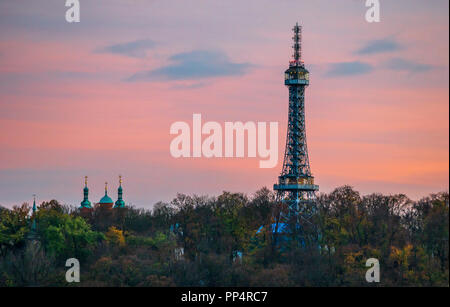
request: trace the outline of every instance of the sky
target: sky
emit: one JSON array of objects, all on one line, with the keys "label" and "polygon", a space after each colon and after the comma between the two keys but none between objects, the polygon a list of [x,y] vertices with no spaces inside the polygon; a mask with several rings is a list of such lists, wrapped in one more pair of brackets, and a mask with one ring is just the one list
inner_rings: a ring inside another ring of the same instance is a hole
[{"label": "sky", "polygon": [[[292,52],[292,26],[297,22],[303,25],[303,58],[310,73],[310,85],[306,91],[306,125],[311,168],[321,192],[329,193],[338,186],[350,185],[362,193],[405,194],[415,200],[432,193],[449,190],[449,2],[445,0],[380,0],[380,23],[368,23],[365,19],[366,9],[364,0],[317,1],[283,0],[115,0],[81,1],[80,23],[67,23],[65,19],[66,8],[63,0],[0,0],[0,205],[9,206],[29,202],[36,193],[38,202],[54,199],[66,204],[78,205],[82,199],[83,177],[89,176],[90,200],[96,202],[104,195],[104,181],[109,182],[109,195],[115,200],[119,173],[123,176],[124,200],[133,206],[150,208],[157,201],[170,201],[179,193],[203,195],[218,195],[223,191],[242,192],[250,195],[264,186],[272,188],[281,170],[285,143],[288,103],[288,92],[282,79]],[[192,123],[192,113],[201,113],[203,121],[279,122],[279,158],[276,168],[259,169],[259,158],[172,158],[169,148],[174,136],[169,134],[170,126],[177,121]]]}]

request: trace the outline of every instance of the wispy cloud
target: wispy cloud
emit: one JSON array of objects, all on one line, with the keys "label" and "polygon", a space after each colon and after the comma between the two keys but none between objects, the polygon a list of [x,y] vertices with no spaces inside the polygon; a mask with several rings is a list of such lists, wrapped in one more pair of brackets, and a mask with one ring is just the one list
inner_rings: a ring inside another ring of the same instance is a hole
[{"label": "wispy cloud", "polygon": [[228,76],[236,76],[245,74],[248,69],[252,66],[250,63],[233,63],[224,53],[216,51],[209,51],[197,50],[173,55],[169,59],[172,63],[154,70],[139,72],[129,78],[128,81],[142,81],[165,80],[180,80],[199,79],[211,77]]},{"label": "wispy cloud", "polygon": [[330,64],[329,69],[326,74],[326,75],[330,77],[349,76],[365,74],[369,73],[373,71],[373,67],[369,64],[363,62],[355,61],[353,62],[348,62],[334,63]]},{"label": "wispy cloud", "polygon": [[424,64],[405,59],[401,58],[393,58],[384,63],[384,67],[391,70],[399,71],[412,72],[410,73],[425,72],[431,70],[436,67],[428,64]]},{"label": "wispy cloud", "polygon": [[356,54],[364,55],[373,54],[383,53],[396,51],[402,49],[401,45],[394,40],[393,39],[385,38],[387,39],[374,40],[370,41],[364,46],[358,50],[357,49]]},{"label": "wispy cloud", "polygon": [[154,47],[156,45],[153,41],[146,39],[142,40],[138,40],[129,42],[110,45],[100,48],[95,50],[95,52],[100,53],[109,53],[122,55],[131,57],[142,58],[146,56],[148,50]]}]

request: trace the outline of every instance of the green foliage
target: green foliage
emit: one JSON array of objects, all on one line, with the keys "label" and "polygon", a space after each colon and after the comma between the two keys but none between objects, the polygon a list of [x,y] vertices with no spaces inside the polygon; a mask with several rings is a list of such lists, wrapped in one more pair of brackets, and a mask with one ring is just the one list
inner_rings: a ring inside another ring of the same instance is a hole
[{"label": "green foliage", "polygon": [[91,230],[91,226],[82,218],[64,213],[58,206],[46,206],[40,208],[37,215],[39,232],[42,242],[47,254],[55,256],[59,259],[63,260],[74,257],[80,260],[84,260],[101,240],[105,239],[105,235]]},{"label": "green foliage", "polygon": [[24,242],[25,236],[29,231],[29,224],[27,216],[30,210],[29,205],[25,203],[21,206],[15,206],[12,210],[4,209],[0,210],[0,256],[4,256],[8,250],[13,248]]},{"label": "green foliage", "polygon": [[[266,188],[259,190],[251,197],[238,193],[224,192],[217,197],[179,195],[169,204],[157,203],[152,210],[125,208],[118,210],[96,207],[92,215],[85,217],[54,200],[40,205],[35,216],[41,245],[29,246],[27,236],[30,228],[29,205],[0,210],[0,286],[49,285],[64,286],[65,260],[74,257],[82,261],[82,286],[448,286],[449,193],[434,194],[419,201],[411,201],[404,195],[387,195],[375,194],[363,196],[348,186],[343,186],[328,194],[321,194],[317,200],[318,213],[314,219],[318,235],[315,244],[304,246],[293,235],[283,235],[275,240],[270,227],[281,208],[275,201],[275,195]],[[379,259],[381,266],[381,283],[369,284],[365,281],[366,261],[369,257]]]}]

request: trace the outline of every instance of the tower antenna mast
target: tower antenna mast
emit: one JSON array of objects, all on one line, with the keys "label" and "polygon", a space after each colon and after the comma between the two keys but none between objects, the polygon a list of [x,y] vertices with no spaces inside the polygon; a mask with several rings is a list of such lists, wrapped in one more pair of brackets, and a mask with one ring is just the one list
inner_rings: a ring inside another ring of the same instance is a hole
[{"label": "tower antenna mast", "polygon": [[302,55],[301,52],[302,52],[301,48],[302,38],[302,26],[297,24],[299,23],[297,22],[293,29],[292,29],[294,33],[293,39],[294,43],[293,47],[294,51],[293,58],[294,58],[294,62],[298,64],[301,63],[301,59]]}]

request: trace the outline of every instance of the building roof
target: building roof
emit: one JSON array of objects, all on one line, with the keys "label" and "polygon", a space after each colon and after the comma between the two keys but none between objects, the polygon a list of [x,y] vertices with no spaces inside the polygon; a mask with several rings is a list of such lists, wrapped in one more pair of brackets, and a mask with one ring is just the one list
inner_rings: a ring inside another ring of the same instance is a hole
[{"label": "building roof", "polygon": [[91,208],[91,202],[88,200],[83,200],[81,203],[81,207],[79,208],[83,207],[86,207]]},{"label": "building roof", "polygon": [[112,199],[108,196],[106,191],[105,190],[105,194],[101,199],[99,203],[100,204],[112,204],[114,203]]},{"label": "building roof", "polygon": [[115,203],[115,208],[120,207],[125,207],[125,203],[122,199],[118,199]]},{"label": "building roof", "polygon": [[[272,233],[276,233],[281,234],[291,233],[291,229],[289,229],[289,225],[287,223],[283,223],[281,222],[279,223],[278,224],[278,228],[276,223],[271,224],[271,229]],[[264,226],[261,226],[257,231],[256,233],[258,234],[262,232],[264,228]],[[299,229],[301,228],[301,225],[297,224],[296,226],[298,230]]]}]

